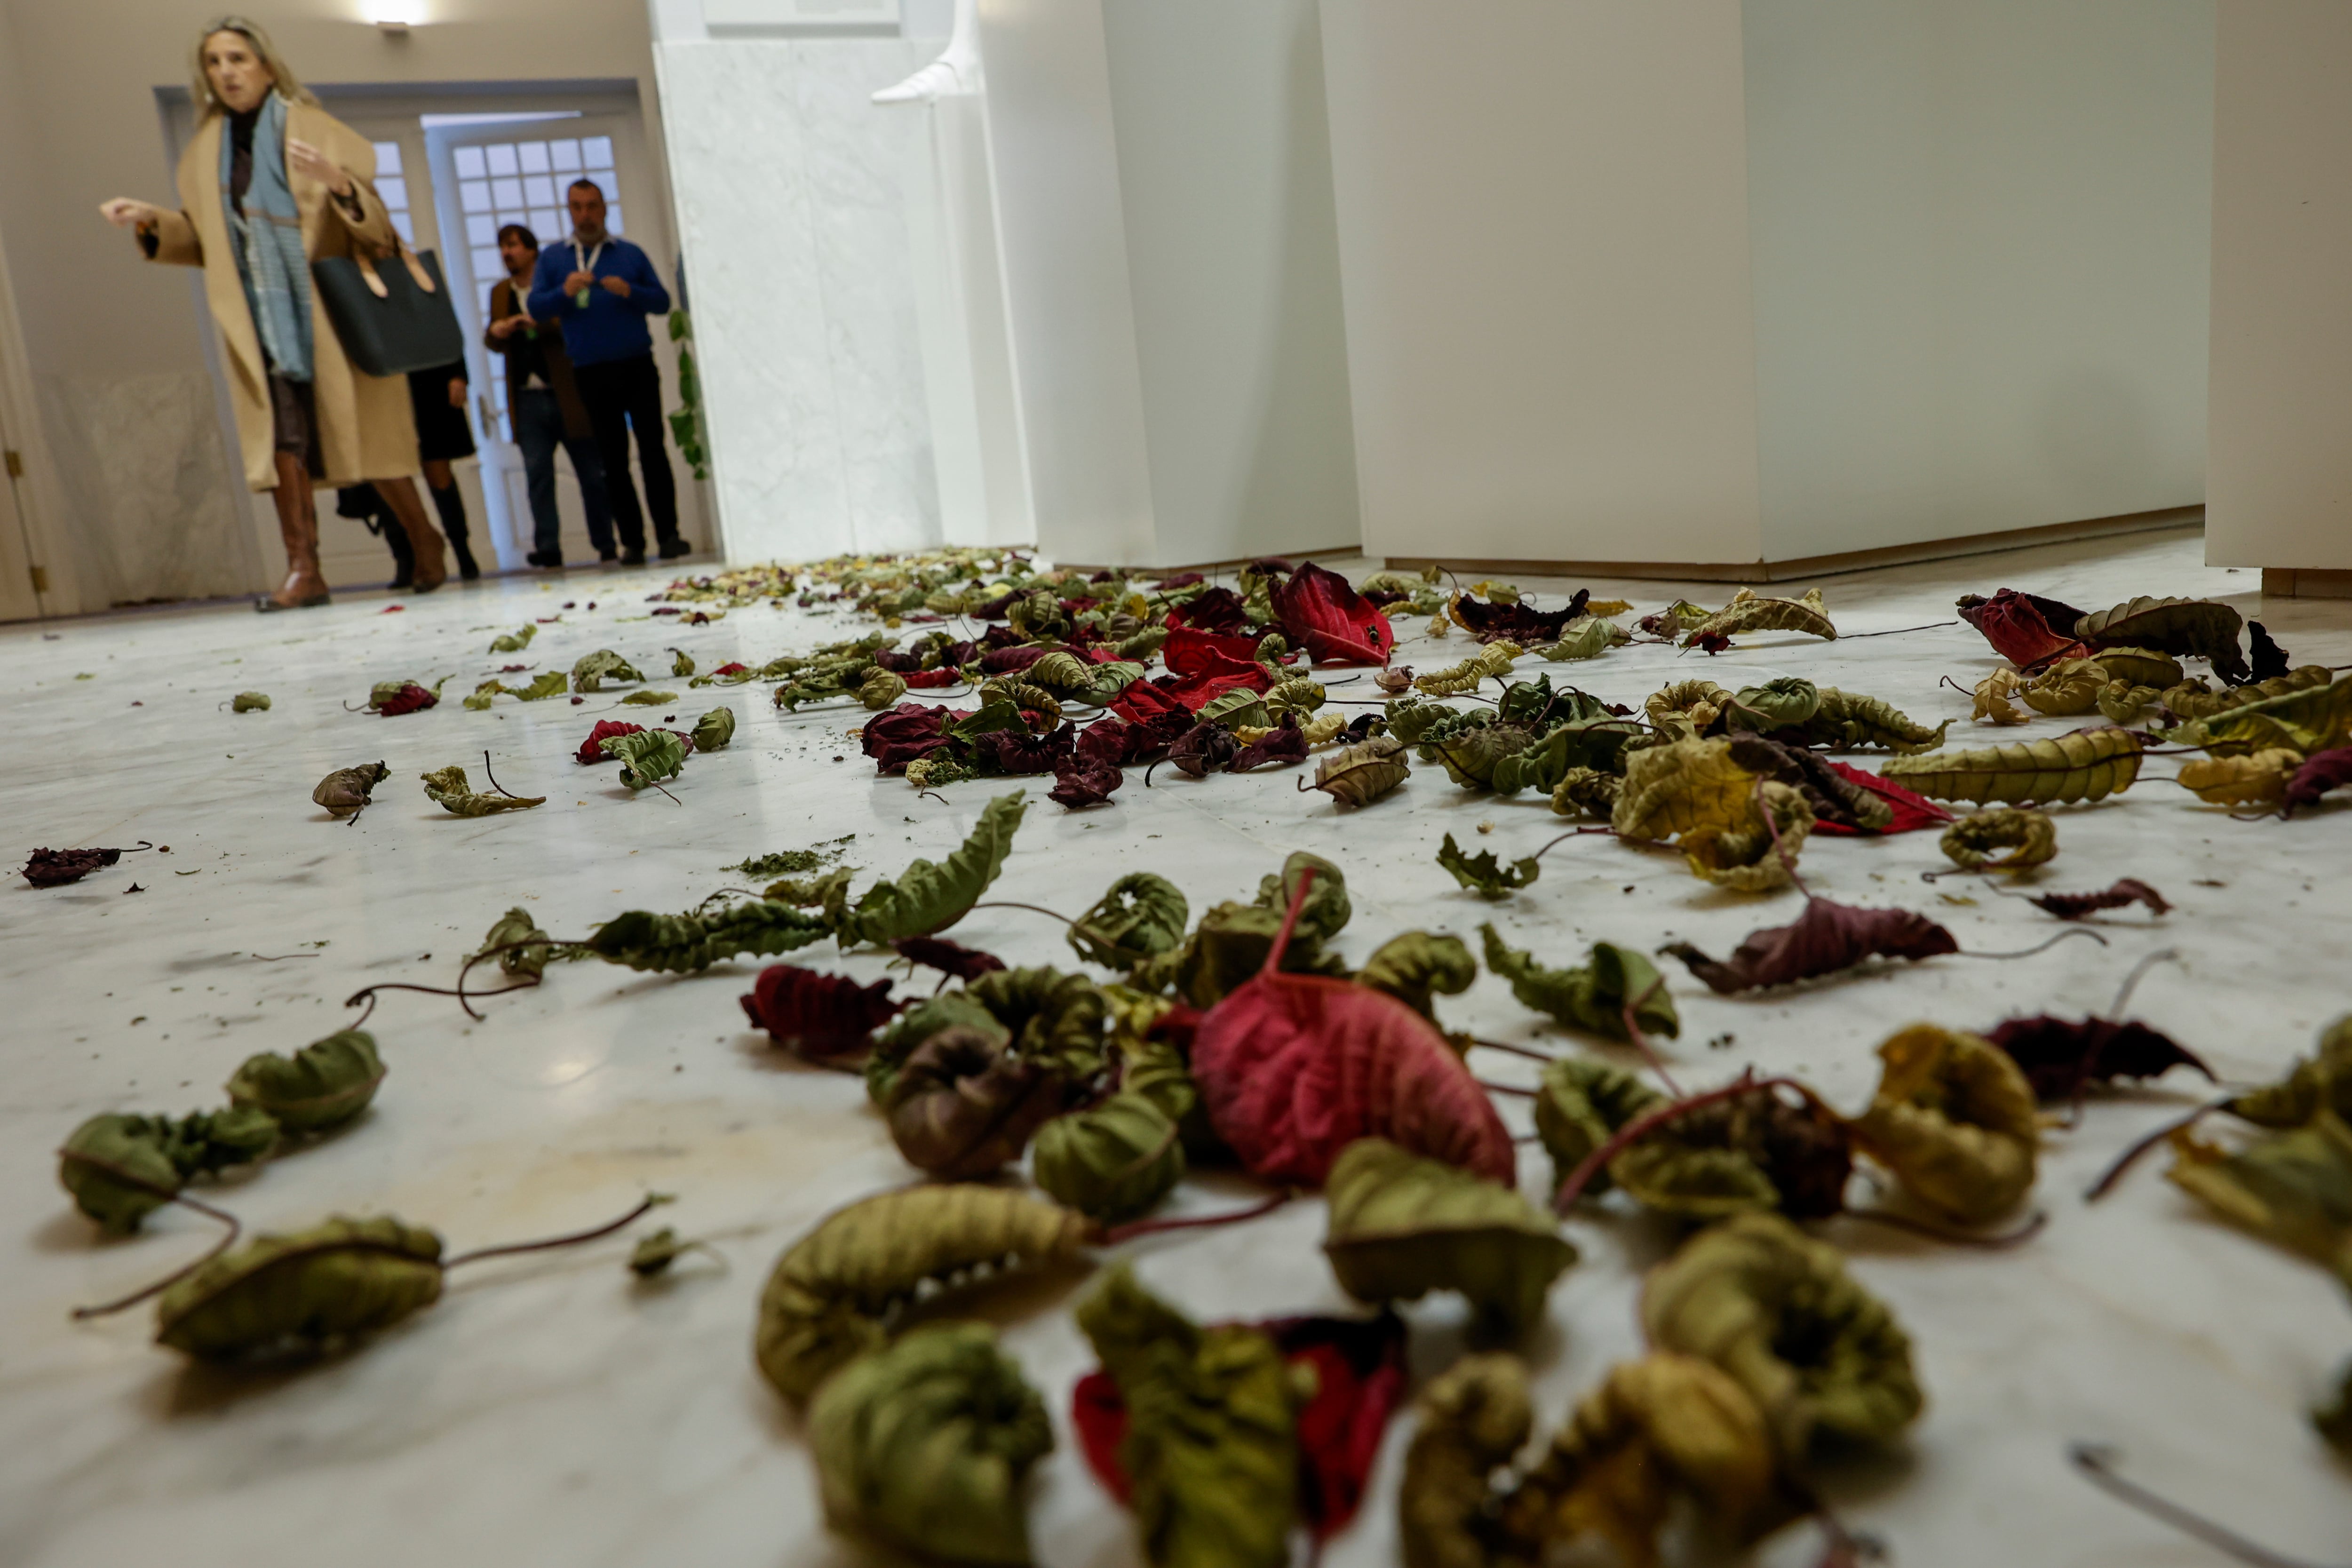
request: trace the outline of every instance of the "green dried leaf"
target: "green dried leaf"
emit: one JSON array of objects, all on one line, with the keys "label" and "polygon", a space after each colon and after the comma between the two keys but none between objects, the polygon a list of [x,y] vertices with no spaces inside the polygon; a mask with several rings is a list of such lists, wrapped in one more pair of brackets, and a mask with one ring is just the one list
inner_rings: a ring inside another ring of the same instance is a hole
[{"label": "green dried leaf", "polygon": [[605,737],[599,748],[607,755],[622,761],[619,782],[634,793],[681,773],[686,752],[679,737],[667,729],[650,728],[629,734]]},{"label": "green dried leaf", "polygon": [[437,1300],[442,1287],[441,1240],[433,1231],[406,1226],[390,1215],[359,1219],[337,1216],[303,1231],[265,1236],[206,1263],[166,1289],[157,1302],[157,1342],[200,1359],[228,1360],[280,1352],[314,1352],[341,1341],[379,1331]]},{"label": "green dried leaf", "polygon": [[279,1131],[276,1121],[260,1109],[235,1107],[216,1112],[198,1112],[175,1121],[167,1117],[109,1114],[91,1117],[74,1130],[59,1151],[58,1180],[82,1212],[111,1232],[125,1235],[137,1229],[145,1215],[170,1201],[194,1176],[261,1160],[276,1146]]},{"label": "green dried leaf", "polygon": [[1393,937],[1374,952],[1356,978],[1358,983],[1397,998],[1434,1022],[1433,994],[1460,994],[1474,984],[1479,970],[1466,945],[1457,936],[1410,931]]},{"label": "green dried leaf", "polygon": [[1299,914],[1296,934],[1321,942],[1332,939],[1348,924],[1352,911],[1342,870],[1333,863],[1306,851],[1295,851],[1285,858],[1281,874],[1262,877],[1255,904],[1278,913],[1286,910],[1304,875],[1311,868],[1315,878]]},{"label": "green dried leaf", "polygon": [[627,911],[603,925],[583,947],[594,956],[640,971],[673,973],[698,972],[719,961],[741,955],[773,956],[805,946],[833,933],[832,923],[781,902],[760,900],[742,901],[712,914],[664,915],[643,910]]},{"label": "green dried leaf", "polygon": [[2113,646],[2156,651],[2175,656],[2205,658],[2222,676],[2234,678],[2245,672],[2244,658],[2238,641],[2242,621],[2238,610],[2216,601],[2139,596],[2103,612],[2084,616],[2072,629],[2074,637],[2097,647]]},{"label": "green dried leaf", "polygon": [[2098,800],[2126,791],[2136,779],[2141,763],[2141,737],[2116,727],[2077,731],[2063,736],[1969,751],[1947,751],[1891,760],[1881,768],[1882,776],[1934,799],[1990,803],[2051,805]]},{"label": "green dried leaf", "polygon": [[247,691],[236,694],[231,702],[232,711],[240,713],[255,710],[268,710],[272,705],[270,696],[258,691]]},{"label": "green dried leaf", "polygon": [[[1972,813],[1957,820],[1941,837],[1940,847],[1946,857],[1965,870],[2019,871],[2049,862],[2058,853],[2054,821],[2044,812],[2011,806],[1995,806]],[[2006,847],[2013,852],[1997,860],[1988,858],[1987,851]]]},{"label": "green dried leaf", "polygon": [[1057,595],[1049,588],[1041,588],[1017,600],[1008,607],[1007,618],[1013,629],[1032,642],[1058,639],[1067,635],[1072,628],[1072,623]]},{"label": "green dried leaf", "polygon": [[1449,831],[1436,858],[1437,864],[1450,873],[1460,886],[1490,899],[1501,899],[1537,881],[1540,871],[1539,860],[1531,857],[1515,861],[1507,870],[1491,849],[1483,851],[1474,858],[1465,854]]},{"label": "green dried leaf", "polygon": [[668,705],[678,700],[677,692],[656,690],[640,690],[627,695],[620,700],[622,704],[649,707]]},{"label": "green dried leaf", "polygon": [[1032,1152],[1032,1177],[1039,1187],[1060,1203],[1106,1225],[1132,1218],[1151,1210],[1181,1179],[1188,1168],[1178,1121],[1133,1082],[1127,1089],[1091,1108],[1058,1116],[1037,1131]]},{"label": "green dried leaf", "polygon": [[701,1250],[723,1263],[724,1258],[702,1240],[680,1237],[674,1228],[666,1226],[640,1239],[635,1245],[627,1262],[630,1271],[641,1279],[652,1279],[664,1273],[680,1258],[688,1252]]},{"label": "green dried leaf", "polygon": [[1083,1215],[1007,1189],[957,1184],[905,1188],[862,1200],[833,1214],[780,1256],[762,1293],[754,1350],[763,1375],[790,1400],[803,1402],[835,1370],[889,1342],[896,1315],[928,1284],[950,1285],[983,1267],[1004,1270],[1067,1261],[1077,1256],[1089,1229]]},{"label": "green dried leaf", "polygon": [[[1129,983],[1149,992],[1173,986],[1195,1007],[1206,1009],[1263,969],[1284,917],[1281,909],[1226,900],[1206,910],[1181,949],[1149,962],[1131,973]],[[1346,965],[1323,949],[1318,934],[1306,930],[1302,927],[1284,952],[1280,967],[1287,973],[1345,973]]]},{"label": "green dried leaf", "polygon": [[338,770],[326,775],[314,789],[312,800],[338,819],[353,817],[370,803],[373,786],[388,777],[389,769],[382,761],[373,764],[364,764]]},{"label": "green dried leaf", "polygon": [[1557,814],[1568,816],[1582,816],[1606,821],[1612,816],[1622,791],[1622,780],[1619,775],[1580,766],[1566,769],[1550,794],[1550,808]]},{"label": "green dried leaf", "polygon": [[1443,1163],[1417,1156],[1381,1138],[1361,1138],[1344,1147],[1327,1180],[1328,1222],[1324,1249],[1343,1289],[1370,1303],[1419,1299],[1432,1289],[1454,1289],[1471,1301],[1487,1328],[1510,1335],[1523,1331],[1540,1317],[1550,1283],[1577,1258],[1577,1250],[1559,1235],[1557,1221],[1509,1189]]},{"label": "green dried leaf", "polygon": [[924,1042],[946,1031],[959,1029],[972,1032],[1001,1045],[1010,1043],[1012,1033],[985,1005],[961,989],[928,998],[901,1014],[877,1037],[866,1060],[866,1078],[869,1099],[878,1107],[886,1103],[899,1070],[910,1056]]},{"label": "green dried leaf", "polygon": [[1759,686],[1744,688],[1733,695],[1725,710],[1734,726],[1766,731],[1806,724],[1820,710],[1822,696],[1814,683],[1795,676],[1773,679]]},{"label": "green dried leaf", "polygon": [[1089,664],[1075,654],[1060,649],[1044,655],[1023,670],[1024,681],[1059,696],[1082,694],[1091,689],[1094,681]]},{"label": "green dried leaf", "polygon": [[1938,748],[1952,721],[1948,719],[1932,729],[1920,725],[1881,699],[1845,692],[1832,687],[1819,690],[1820,706],[1805,725],[1807,740],[1813,744],[1846,750],[1875,746],[1905,754]]},{"label": "green dried leaf", "polygon": [[698,668],[697,661],[682,649],[672,648],[673,659],[672,675],[674,679],[689,679],[696,675]]},{"label": "green dried leaf", "polygon": [[600,691],[606,678],[624,682],[642,682],[644,676],[614,651],[608,648],[596,650],[581,658],[572,668],[572,689],[578,694]]},{"label": "green dried leaf", "polygon": [[592,955],[584,947],[567,945],[557,948],[549,933],[539,928],[533,917],[520,906],[514,906],[491,925],[476,956],[502,948],[509,949],[498,954],[498,968],[507,975],[527,975],[534,979],[541,978],[547,963],[578,961]]},{"label": "green dried leaf", "polygon": [[1533,1410],[1525,1365],[1512,1354],[1466,1354],[1428,1384],[1415,1401],[1416,1421],[1398,1490],[1399,1532],[1404,1568],[1496,1568],[1519,1559],[1500,1554],[1493,1476],[1517,1456],[1533,1431]]},{"label": "green dried leaf", "polygon": [[2036,1095],[2020,1067],[2007,1052],[1976,1036],[1922,1023],[1900,1031],[1881,1045],[1882,1079],[1870,1107],[1851,1124],[1859,1146],[1894,1173],[1908,1193],[1931,1208],[1962,1224],[1983,1224],[2014,1210],[2034,1181],[2039,1131]]},{"label": "green dried leaf", "polygon": [[2266,1128],[2285,1129],[2304,1125],[2323,1110],[2352,1121],[2352,1015],[2336,1020],[2322,1037],[2315,1056],[2298,1058],[2278,1082],[2231,1098],[2224,1106],[2232,1114]]},{"label": "green dried leaf", "polygon": [[902,675],[877,667],[867,672],[857,689],[856,694],[861,705],[873,712],[890,708],[904,697],[909,687]]},{"label": "green dried leaf", "polygon": [[1321,683],[1305,676],[1280,679],[1265,694],[1264,700],[1268,712],[1277,718],[1286,711],[1304,714],[1320,709],[1328,699],[1328,692]]},{"label": "green dried leaf", "polygon": [[851,1364],[820,1388],[810,1408],[809,1431],[827,1524],[845,1535],[915,1553],[927,1561],[1015,1568],[1032,1562],[1021,1489],[1029,1468],[1055,1445],[1044,1403],[1013,1362],[995,1350],[993,1330],[978,1323],[940,1323],[913,1329],[898,1342]]},{"label": "green dried leaf", "polygon": [[2148,686],[2160,691],[2182,681],[2184,673],[2177,659],[2168,654],[2146,648],[2116,646],[2100,647],[2095,657],[2112,679],[2121,679],[2130,686]]},{"label": "green dried leaf", "polygon": [[1683,640],[1684,647],[1695,647],[1703,636],[1731,636],[1747,632],[1771,630],[1797,631],[1826,639],[1834,639],[1838,634],[1824,611],[1821,591],[1811,588],[1799,600],[1761,597],[1743,586],[1726,607],[1688,629]]},{"label": "green dried leaf", "polygon": [[488,650],[493,653],[509,653],[520,651],[531,642],[537,632],[536,624],[526,623],[511,633],[501,635],[494,638]]},{"label": "green dried leaf", "polygon": [[1298,1395],[1280,1351],[1269,1334],[1240,1324],[1202,1329],[1144,1290],[1122,1263],[1077,1307],[1076,1317],[1127,1405],[1129,1425],[1118,1458],[1134,1488],[1130,1498],[1147,1561],[1156,1568],[1285,1568],[1297,1510],[1298,1459],[1295,1424]]},{"label": "green dried leaf", "polygon": [[1086,960],[1114,969],[1129,970],[1147,959],[1175,951],[1182,943],[1190,916],[1188,900],[1174,884],[1152,872],[1134,872],[1117,879],[1105,894],[1068,931],[1066,941]]},{"label": "green dried leaf", "polygon": [[339,1031],[304,1047],[290,1058],[274,1052],[250,1056],[224,1086],[234,1106],[265,1110],[281,1128],[293,1132],[320,1132],[352,1120],[370,1104],[385,1073],[372,1034],[356,1028]]},{"label": "green dried leaf", "polygon": [[1631,641],[1631,634],[1614,621],[1601,616],[1585,615],[1568,622],[1557,642],[1533,650],[1547,660],[1562,661],[1590,659]]},{"label": "green dried leaf", "polygon": [[1360,807],[1396,788],[1411,774],[1404,754],[1405,743],[1393,736],[1378,735],[1325,756],[1319,761],[1311,788],[1327,794],[1346,805]]},{"label": "green dried leaf", "polygon": [[2172,743],[2205,747],[2224,754],[2283,747],[2309,754],[2352,742],[2352,676],[2326,686],[2309,687],[2230,709],[2183,726],[2168,737]]},{"label": "green dried leaf", "polygon": [[1488,970],[1510,984],[1514,996],[1526,1006],[1549,1016],[1562,1026],[1621,1041],[1629,1039],[1622,1013],[1626,1004],[1641,997],[1634,1013],[1643,1033],[1675,1038],[1679,1033],[1679,1017],[1671,995],[1654,964],[1640,952],[1606,942],[1594,942],[1585,967],[1556,970],[1536,962],[1529,952],[1508,948],[1491,923],[1480,926]]},{"label": "green dried leaf", "polygon": [[1020,1058],[1040,1064],[1066,1082],[1080,1083],[1093,1079],[1104,1067],[1103,1034],[1108,1004],[1101,990],[1084,975],[1066,973],[1048,967],[1003,969],[979,977],[965,987],[964,995],[982,1005],[1008,1032],[1010,1049]]},{"label": "green dried leaf", "polygon": [[472,818],[507,811],[526,809],[543,805],[547,797],[525,797],[503,795],[490,795],[472,792],[464,767],[453,764],[420,775],[427,795],[451,814]]},{"label": "green dried leaf", "polygon": [[[1625,1126],[1668,1103],[1667,1097],[1643,1084],[1635,1074],[1591,1057],[1556,1059],[1545,1068],[1534,1108],[1537,1131],[1553,1163],[1555,1191],[1587,1159]],[[1609,1190],[1612,1181],[1605,1165],[1591,1176],[1582,1192],[1596,1196]]]},{"label": "green dried leaf", "polygon": [[1809,1098],[1792,1105],[1773,1089],[1758,1089],[1693,1107],[1651,1131],[1614,1156],[1608,1170],[1616,1184],[1646,1207],[1695,1219],[1712,1220],[1740,1213],[1775,1211],[1799,1218],[1819,1218],[1841,1211],[1852,1168],[1849,1133],[1835,1114]]},{"label": "green dried leaf", "polygon": [[1024,792],[1017,790],[991,800],[965,841],[940,865],[918,858],[895,882],[878,881],[867,889],[840,929],[844,947],[864,942],[884,944],[901,938],[933,934],[954,925],[971,910],[999,873],[1024,815]]},{"label": "green dried leaf", "polygon": [[723,749],[730,743],[736,726],[736,719],[731,710],[722,706],[708,711],[698,720],[691,731],[694,747],[698,752],[707,752]]},{"label": "green dried leaf", "polygon": [[2352,1128],[2330,1110],[2320,1110],[2303,1126],[2261,1136],[2234,1152],[2205,1141],[2185,1128],[2171,1134],[2175,1161],[2167,1176],[2238,1225],[2279,1247],[2308,1256],[2331,1269],[2348,1287],[2352,1287]]},{"label": "green dried leaf", "polygon": [[1886,1308],[1846,1274],[1843,1257],[1833,1246],[1808,1237],[1779,1215],[1750,1214],[1726,1220],[1691,1239],[1675,1257],[1651,1272],[1643,1290],[1642,1320],[1652,1345],[1710,1361],[1739,1384],[1767,1417],[1782,1453],[1794,1460],[1806,1456],[1819,1435],[1865,1442],[1889,1442],[1916,1417],[1925,1403],[1912,1370],[1910,1341]]},{"label": "green dried leaf", "polygon": [[1236,689],[1212,699],[1197,711],[1198,721],[1219,723],[1230,728],[1244,726],[1265,728],[1275,723],[1263,694],[1244,689]]}]

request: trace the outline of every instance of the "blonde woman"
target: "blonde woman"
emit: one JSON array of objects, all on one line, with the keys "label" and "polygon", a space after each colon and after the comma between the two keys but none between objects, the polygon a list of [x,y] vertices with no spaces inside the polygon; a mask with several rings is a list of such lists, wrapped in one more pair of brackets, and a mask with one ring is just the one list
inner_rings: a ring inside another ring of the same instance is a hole
[{"label": "blonde woman", "polygon": [[320,568],[314,489],[373,481],[415,549],[415,591],[435,589],[446,576],[441,544],[411,480],[420,463],[406,378],[369,376],[350,365],[311,282],[309,262],[321,258],[390,255],[397,238],[373,184],[373,145],[325,112],[296,79],[257,23],[228,16],[205,27],[194,54],[192,89],[200,123],[177,169],[179,211],[119,197],[100,206],[107,220],[134,232],[148,260],[205,268],[206,297],[219,331],[248,486],[273,492],[290,571],[283,585],[255,606],[266,612],[328,604],[330,595]]}]

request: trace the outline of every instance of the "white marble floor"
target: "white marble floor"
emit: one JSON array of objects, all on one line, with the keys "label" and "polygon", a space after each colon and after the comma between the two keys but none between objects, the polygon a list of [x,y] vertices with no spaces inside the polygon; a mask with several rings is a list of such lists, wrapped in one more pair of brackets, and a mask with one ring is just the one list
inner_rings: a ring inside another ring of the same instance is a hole
[{"label": "white marble floor", "polygon": [[[63,890],[0,886],[8,1067],[0,1110],[0,1562],[29,1568],[116,1564],[821,1565],[853,1560],[824,1533],[798,1426],[751,1366],[753,1304],[772,1258],[821,1214],[909,1175],[854,1079],[793,1067],[743,1029],[747,963],[682,980],[571,965],[471,1025],[448,999],[391,993],[373,1020],[391,1076],[362,1125],[212,1194],[255,1227],[291,1228],[332,1212],[390,1211],[467,1247],[592,1224],[652,1186],[681,1196],[663,1216],[722,1253],[646,1285],[624,1270],[625,1240],[469,1270],[436,1306],[356,1353],[292,1373],[229,1378],[152,1347],[142,1312],[77,1325],[68,1308],[127,1289],[210,1244],[204,1220],[166,1210],[137,1239],[101,1243],[55,1185],[53,1149],[88,1114],[203,1107],[247,1053],[292,1049],[343,1022],[342,997],[371,981],[446,982],[493,918],[519,900],[560,935],[627,907],[683,908],[732,881],[725,863],[855,832],[855,862],[885,873],[957,841],[991,788],[959,785],[945,805],[870,773],[841,713],[779,715],[755,685],[723,696],[743,721],[732,751],[690,761],[678,798],[632,797],[569,756],[609,698],[466,711],[454,698],[504,661],[557,668],[602,645],[660,668],[665,647],[755,661],[841,634],[846,623],[758,607],[697,629],[645,618],[651,574],[576,575],[551,588],[518,581],[278,618],[214,609],[6,628],[9,856],[40,846],[168,844]],[[2095,1102],[2084,1127],[2049,1137],[2039,1193],[2050,1227],[2020,1250],[1983,1256],[1843,1222],[1827,1229],[1913,1331],[1931,1406],[1901,1458],[1832,1478],[1835,1499],[1906,1567],[2190,1568],[2220,1558],[2119,1507],[2068,1471],[2069,1438],[2117,1442],[2134,1476],[2295,1556],[2332,1561],[2352,1536],[2352,1472],[2326,1455],[2302,1412],[2352,1350],[2345,1292],[2322,1271],[2214,1223],[2149,1168],[2096,1208],[2080,1192],[2114,1152],[2195,1099],[2200,1080],[2180,1079]],[[2126,797],[2064,812],[2050,888],[2146,879],[2179,907],[2010,964],[1942,959],[1790,996],[1730,1001],[1674,975],[1686,1029],[1669,1055],[1688,1083],[1758,1068],[1801,1072],[1843,1106],[1866,1100],[1879,1039],[1915,1018],[1981,1029],[2019,1010],[2097,1011],[2143,953],[2178,948],[2141,985],[2136,1008],[2237,1080],[2270,1077],[2352,1004],[2352,807],[2242,825],[2168,784],[2159,757]],[[1163,871],[1200,906],[1247,893],[1294,847],[1339,860],[1357,906],[1345,952],[1413,926],[1470,933],[1486,918],[1561,963],[1598,937],[1649,947],[1679,936],[1718,952],[1796,904],[1716,893],[1666,858],[1594,839],[1553,852],[1536,888],[1497,909],[1458,890],[1430,858],[1443,832],[1523,853],[1556,831],[1542,801],[1465,795],[1431,769],[1371,810],[1347,816],[1285,775],[1168,779],[1104,809],[1072,815],[1037,800],[996,891],[1076,912],[1125,869]],[[1848,634],[1948,619],[1955,594],[2010,584],[2100,607],[2135,594],[2220,595],[2264,618],[2298,662],[2352,662],[2352,605],[2259,602],[2255,575],[2203,568],[2197,534],[2173,531],[1844,576],[1823,584]],[[1996,662],[1976,633],[1959,626],[1862,641],[1767,637],[1712,663],[1648,646],[1554,671],[1624,702],[1688,673],[1735,685],[1785,672],[1884,696],[1929,721],[1968,707],[1938,677],[1971,681]],[[1044,1563],[1111,1568],[1137,1562],[1129,1524],[1085,1471],[1066,1424],[1068,1389],[1088,1363],[1066,1279],[979,1299],[1055,1411],[1061,1447],[1042,1468],[1032,1515]],[[1136,1245],[1145,1280],[1207,1318],[1348,1309],[1319,1255],[1320,1205],[1305,1202],[1254,1225]],[[1575,1222],[1584,1261],[1561,1279],[1533,1343],[1546,1424],[1635,1344],[1633,1276],[1662,1245],[1647,1226]],[[2026,947],[2053,922],[1979,886],[1917,880],[1942,859],[1929,836],[1812,843],[1803,867],[1822,894],[1924,909],[1974,949]],[[443,815],[415,777],[489,749],[504,785],[553,797],[543,810],[478,821]],[[1334,1566],[1391,1563],[1400,1422],[1374,1477],[1375,1502],[1327,1554]],[[992,909],[951,934],[1021,963],[1073,963],[1051,921]],[[393,774],[355,827],[328,822],[308,797],[325,771],[382,758]],[[393,721],[345,710],[377,679],[457,676],[441,708]],[[1493,1038],[1547,1037],[1491,977],[1440,1011]],[[1444,1300],[1411,1310],[1424,1372],[1454,1352],[1461,1319]],[[485,657],[489,636],[570,601],[524,655]],[[1690,584],[1590,583],[1654,608]],[[1402,650],[1423,667],[1461,657],[1460,637]],[[1532,1063],[1480,1058],[1489,1077],[1524,1079]],[[232,715],[227,698],[267,690],[270,711]],[[1198,1182],[1184,1201],[1205,1211],[1233,1194]],[[1768,1560],[1811,1561],[1801,1531]]]}]

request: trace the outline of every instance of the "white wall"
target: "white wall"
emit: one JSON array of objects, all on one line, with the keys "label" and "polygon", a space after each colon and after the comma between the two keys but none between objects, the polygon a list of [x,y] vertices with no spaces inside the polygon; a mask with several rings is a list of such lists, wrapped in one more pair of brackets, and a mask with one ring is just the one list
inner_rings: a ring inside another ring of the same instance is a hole
[{"label": "white wall", "polygon": [[2219,31],[2212,272],[2210,471],[2207,539],[2210,563],[2314,570],[2352,570],[2352,6],[2336,0],[2221,0]]},{"label": "white wall", "polygon": [[[1749,0],[1743,5],[1748,178],[1765,557],[1789,559],[2189,505],[2204,500],[2205,375],[2214,13],[2213,0]],[[2337,100],[2352,95],[2352,76],[2336,76]]]},{"label": "white wall", "polygon": [[1737,0],[1487,0],[1441,6],[1421,0],[1323,0],[1322,17],[1365,549],[1374,554],[1484,559],[1740,562],[1760,555],[1739,7]]},{"label": "white wall", "polygon": [[1312,0],[982,0],[982,47],[1007,285],[1040,547],[1054,557],[1095,563],[1169,565],[1355,545],[1357,504],[1318,32]]}]

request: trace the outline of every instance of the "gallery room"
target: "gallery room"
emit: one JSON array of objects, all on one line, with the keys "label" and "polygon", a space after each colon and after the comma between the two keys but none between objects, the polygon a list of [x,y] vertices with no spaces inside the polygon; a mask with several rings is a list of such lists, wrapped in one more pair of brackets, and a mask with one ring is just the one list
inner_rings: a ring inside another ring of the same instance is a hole
[{"label": "gallery room", "polygon": [[0,630],[11,766],[0,909],[11,1077],[0,1133],[0,1563],[846,1568],[2334,1568],[2352,1541],[2352,5],[2332,0],[0,0]]}]

